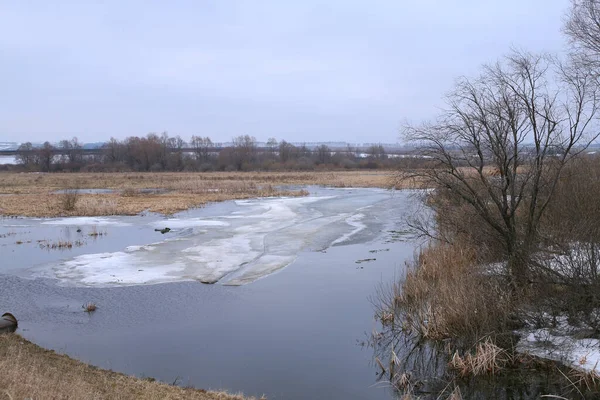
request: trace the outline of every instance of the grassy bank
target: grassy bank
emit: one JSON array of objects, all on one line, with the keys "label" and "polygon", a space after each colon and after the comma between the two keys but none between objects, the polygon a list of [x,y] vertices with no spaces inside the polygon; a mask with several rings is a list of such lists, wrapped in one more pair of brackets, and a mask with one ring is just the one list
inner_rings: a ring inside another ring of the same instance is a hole
[{"label": "grassy bank", "polygon": [[[146,210],[166,214],[170,214],[209,203],[235,199],[274,196],[306,196],[306,191],[278,189],[279,185],[320,185],[336,187],[375,187],[382,188],[411,186],[409,182],[398,183],[395,171],[341,171],[337,172],[285,172],[277,173],[263,172],[165,173],[0,173],[0,215],[12,215],[38,217],[72,216],[134,215]],[[70,189],[110,189],[115,193],[91,194],[59,194],[55,192]],[[159,189],[153,193],[149,193],[144,189]]]},{"label": "grassy bank", "polygon": [[37,400],[50,399],[131,399],[137,398],[150,399],[235,400],[249,399],[241,395],[231,395],[224,392],[210,391],[173,386],[146,379],[141,379],[93,367],[52,351],[45,350],[15,334],[0,335],[0,399],[20,399],[29,398]]}]

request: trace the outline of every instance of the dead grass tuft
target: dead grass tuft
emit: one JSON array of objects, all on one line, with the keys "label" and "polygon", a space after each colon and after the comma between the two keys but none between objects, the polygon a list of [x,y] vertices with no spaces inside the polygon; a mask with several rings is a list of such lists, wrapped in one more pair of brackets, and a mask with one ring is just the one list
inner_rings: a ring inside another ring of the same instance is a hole
[{"label": "dead grass tuft", "polygon": [[95,312],[97,308],[97,306],[96,304],[92,302],[89,302],[83,305],[82,306],[85,312],[90,313]]},{"label": "dead grass tuft", "polygon": [[600,374],[596,371],[597,364],[592,371],[578,369],[572,369],[569,374],[570,380],[577,387],[581,387],[586,388],[587,391],[592,392],[596,392],[600,390]]},{"label": "dead grass tuft", "polygon": [[43,249],[51,250],[66,250],[71,249],[74,247],[80,247],[86,244],[84,241],[78,240],[72,241],[60,240],[56,241],[38,240],[39,247]]},{"label": "dead grass tuft", "polygon": [[79,198],[79,193],[78,189],[74,188],[65,189],[61,195],[61,206],[64,211],[71,211],[75,210],[77,202]]},{"label": "dead grass tuft", "polygon": [[488,337],[476,345],[474,353],[470,352],[462,356],[456,351],[450,360],[449,365],[454,370],[458,371],[459,375],[464,377],[469,376],[495,375],[509,362],[510,358],[506,350],[499,347]]}]

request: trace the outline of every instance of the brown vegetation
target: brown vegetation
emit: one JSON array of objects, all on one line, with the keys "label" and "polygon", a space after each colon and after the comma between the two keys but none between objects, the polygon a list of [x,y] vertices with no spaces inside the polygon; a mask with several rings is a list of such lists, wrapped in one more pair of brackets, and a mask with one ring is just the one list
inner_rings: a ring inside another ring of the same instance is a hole
[{"label": "brown vegetation", "polygon": [[137,378],[93,367],[52,351],[45,350],[15,334],[0,335],[0,400],[7,400],[31,398],[36,400],[53,399],[157,399],[236,400],[246,399],[240,395],[231,395],[226,393],[179,387],[144,379]]},{"label": "brown vegetation", "polygon": [[82,309],[83,308],[85,312],[90,313],[94,312],[97,310],[97,306],[96,304],[92,302],[85,303],[87,304],[82,305]]},{"label": "brown vegetation", "polygon": [[[41,216],[62,216],[134,215],[146,210],[166,214],[201,206],[210,202],[258,197],[283,196],[305,196],[308,192],[294,188],[278,188],[279,185],[324,185],[338,187],[407,187],[415,182],[399,182],[394,171],[340,171],[338,172],[279,172],[275,173],[261,172],[167,173],[57,173],[49,174],[27,173],[0,173],[0,215]],[[60,191],[66,187],[77,187],[81,189],[112,189],[115,193],[91,194],[78,194],[74,208],[70,210],[66,209],[63,195]],[[149,193],[142,190],[150,188],[159,190]]]},{"label": "brown vegetation", "polygon": [[500,371],[508,362],[510,357],[506,351],[495,344],[489,337],[476,344],[474,352],[468,352],[464,355],[460,355],[458,351],[454,353],[450,361],[450,367],[458,371],[460,376],[469,376],[494,375]]},{"label": "brown vegetation", "polygon": [[426,339],[439,340],[451,338],[460,338],[468,346],[485,336],[495,332],[504,332],[508,322],[512,304],[509,290],[498,281],[483,274],[477,269],[475,252],[472,248],[446,245],[431,246],[422,251],[415,264],[409,271],[401,288],[396,294],[394,301],[395,320],[402,322],[404,330]]}]

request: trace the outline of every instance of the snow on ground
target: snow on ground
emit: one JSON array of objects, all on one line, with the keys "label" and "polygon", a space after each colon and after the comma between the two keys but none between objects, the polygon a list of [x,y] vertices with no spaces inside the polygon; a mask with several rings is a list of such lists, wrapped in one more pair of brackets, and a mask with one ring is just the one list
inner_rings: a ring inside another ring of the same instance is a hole
[{"label": "snow on ground", "polygon": [[517,351],[530,354],[535,356],[560,362],[575,369],[600,374],[600,342],[598,339],[586,338],[578,339],[568,334],[567,330],[534,329],[536,330],[529,330],[521,331],[522,337],[517,346]]}]

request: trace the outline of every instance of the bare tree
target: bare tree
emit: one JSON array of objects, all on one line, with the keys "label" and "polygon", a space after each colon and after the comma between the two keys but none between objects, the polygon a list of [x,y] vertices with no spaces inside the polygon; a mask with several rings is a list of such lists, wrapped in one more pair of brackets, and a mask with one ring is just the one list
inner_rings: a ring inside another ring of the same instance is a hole
[{"label": "bare tree", "polygon": [[194,150],[196,157],[197,161],[205,162],[209,160],[211,148],[214,146],[213,143],[209,137],[202,137],[193,135],[190,142],[191,146]]},{"label": "bare tree", "polygon": [[54,152],[55,148],[48,142],[46,141],[41,148],[36,149],[35,162],[39,167],[42,172],[50,172],[54,156]]},{"label": "bare tree", "polygon": [[316,148],[316,158],[317,164],[325,164],[330,162],[331,160],[331,149],[326,145],[322,145]]},{"label": "bare tree", "polygon": [[291,144],[284,140],[282,140],[279,144],[279,158],[281,162],[285,164],[287,162],[291,160],[294,156],[295,151],[297,150],[295,146]]},{"label": "bare tree", "polygon": [[28,143],[21,144],[18,149],[18,154],[17,152],[16,159],[17,163],[24,165],[26,168],[30,168],[34,165],[36,160],[34,148],[31,142],[26,142]]},{"label": "bare tree", "polygon": [[580,63],[591,72],[595,72],[596,76],[600,71],[600,0],[571,0],[571,8],[567,18],[564,30],[573,47],[572,54],[576,59]]},{"label": "bare tree", "polygon": [[233,147],[234,163],[237,170],[242,170],[245,165],[253,162],[256,156],[256,152],[257,142],[255,136],[243,135],[233,138]]},{"label": "bare tree", "polygon": [[368,148],[367,151],[368,156],[372,159],[382,160],[387,158],[387,156],[384,147],[380,144],[378,145],[373,145]]},{"label": "bare tree", "polygon": [[517,287],[526,283],[532,268],[531,254],[537,250],[540,222],[556,187],[564,166],[576,155],[585,149],[598,135],[595,119],[598,106],[596,86],[586,71],[572,65],[564,66],[557,65],[548,57],[522,53],[513,53],[500,62],[483,68],[483,73],[476,79],[461,79],[454,90],[448,97],[448,109],[436,122],[407,128],[406,137],[417,145],[422,155],[429,157],[434,161],[434,167],[420,171],[414,174],[425,179],[435,187],[448,192],[449,196],[462,204],[493,232],[502,245],[513,284]]},{"label": "bare tree", "polygon": [[72,165],[82,162],[83,158],[82,146],[79,142],[77,137],[74,137],[70,140],[61,140],[59,143],[59,148],[64,152],[61,157],[63,163],[68,163]]}]

